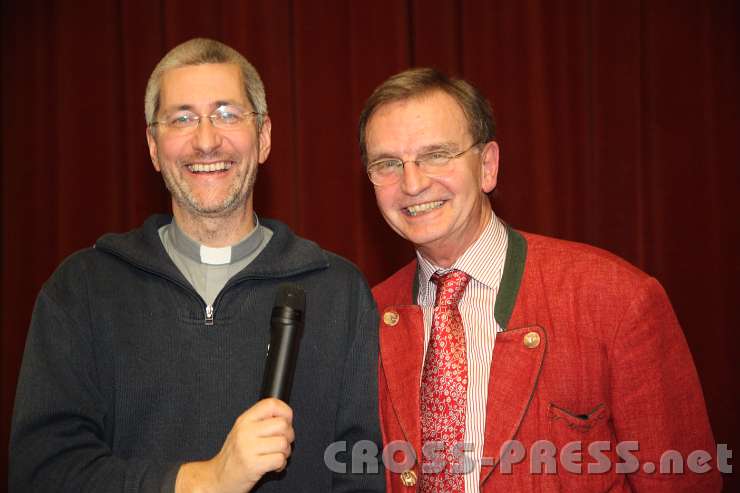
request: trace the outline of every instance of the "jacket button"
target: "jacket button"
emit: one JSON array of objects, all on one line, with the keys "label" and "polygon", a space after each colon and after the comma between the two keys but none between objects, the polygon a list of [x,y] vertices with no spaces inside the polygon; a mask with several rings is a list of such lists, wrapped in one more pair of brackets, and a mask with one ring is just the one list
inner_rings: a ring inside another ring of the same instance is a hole
[{"label": "jacket button", "polygon": [[412,487],[416,484],[417,478],[416,473],[412,470],[408,470],[403,472],[402,472],[400,476],[401,482],[404,486],[408,487]]},{"label": "jacket button", "polygon": [[399,316],[397,312],[393,311],[386,311],[383,315],[383,320],[385,324],[390,326],[394,326],[398,323],[399,319]]},{"label": "jacket button", "polygon": [[523,339],[524,346],[530,349],[533,349],[539,346],[541,339],[538,333],[533,331],[526,334]]}]

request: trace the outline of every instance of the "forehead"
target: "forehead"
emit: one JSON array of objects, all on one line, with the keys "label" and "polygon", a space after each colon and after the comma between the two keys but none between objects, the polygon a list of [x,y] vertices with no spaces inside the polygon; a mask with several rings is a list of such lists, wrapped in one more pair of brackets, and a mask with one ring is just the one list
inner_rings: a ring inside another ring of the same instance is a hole
[{"label": "forehead", "polygon": [[167,108],[186,106],[209,106],[218,101],[225,101],[247,103],[243,88],[241,73],[238,66],[233,64],[202,64],[180,67],[169,70],[163,74],[160,87],[160,108]]},{"label": "forehead", "polygon": [[442,91],[435,91],[430,93],[404,100],[387,103],[380,106],[373,112],[366,127],[366,142],[368,153],[385,152],[412,152],[421,147],[447,143],[465,144],[466,137],[469,133],[467,120],[460,106],[454,98]]}]

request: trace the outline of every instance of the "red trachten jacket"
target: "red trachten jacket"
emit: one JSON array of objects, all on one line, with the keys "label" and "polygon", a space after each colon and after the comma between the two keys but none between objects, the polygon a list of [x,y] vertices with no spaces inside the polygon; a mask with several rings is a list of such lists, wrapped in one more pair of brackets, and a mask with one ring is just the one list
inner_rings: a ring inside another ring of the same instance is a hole
[{"label": "red trachten jacket", "polygon": [[[684,337],[666,295],[658,282],[618,257],[593,247],[509,230],[505,266],[494,314],[504,331],[496,335],[489,382],[481,492],[625,492],[676,493],[720,492],[722,482],[714,461],[716,452],[698,377]],[[422,457],[419,411],[420,381],[424,345],[422,311],[415,301],[416,265],[413,261],[373,290],[381,314],[380,333],[379,405],[384,444],[410,443],[417,458]],[[388,492],[408,492],[417,490],[421,460],[416,460],[412,467],[386,467]],[[675,449],[683,459],[683,474],[660,474],[661,455]],[[686,461],[696,449],[711,454],[710,473],[691,473]],[[538,460],[549,453],[555,457],[556,473],[544,467],[537,473]],[[607,464],[607,472],[586,474],[589,463]],[[576,461],[568,467],[560,457],[564,449]],[[395,453],[393,464],[403,463],[404,453]],[[626,469],[640,468],[636,473],[617,472],[619,464]],[[581,473],[577,473],[578,456],[572,452],[581,452]],[[639,451],[629,441],[639,442]],[[503,446],[515,439],[508,450]],[[649,462],[656,468],[651,474]]]}]

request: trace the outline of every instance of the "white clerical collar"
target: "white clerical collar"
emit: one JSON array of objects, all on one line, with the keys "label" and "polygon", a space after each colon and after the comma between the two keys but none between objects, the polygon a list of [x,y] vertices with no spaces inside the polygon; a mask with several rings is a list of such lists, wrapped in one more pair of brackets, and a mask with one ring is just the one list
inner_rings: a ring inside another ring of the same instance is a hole
[{"label": "white clerical collar", "polygon": [[232,246],[222,247],[209,247],[204,245],[200,245],[200,257],[199,259],[201,263],[216,265],[223,265],[231,262],[232,250]]},{"label": "white clerical collar", "polygon": [[167,230],[173,248],[181,254],[197,262],[210,265],[223,265],[238,261],[250,255],[258,249],[263,242],[264,232],[255,213],[254,217],[255,227],[243,240],[234,245],[223,247],[210,247],[203,245],[189,237],[177,224],[174,217]]}]

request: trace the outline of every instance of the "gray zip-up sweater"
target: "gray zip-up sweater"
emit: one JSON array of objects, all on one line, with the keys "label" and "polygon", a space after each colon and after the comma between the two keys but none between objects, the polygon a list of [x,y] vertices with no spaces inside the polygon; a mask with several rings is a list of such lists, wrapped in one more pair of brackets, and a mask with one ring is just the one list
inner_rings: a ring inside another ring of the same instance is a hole
[{"label": "gray zip-up sweater", "polygon": [[226,284],[210,310],[167,256],[156,230],[171,220],[169,216],[152,216],[141,228],[125,234],[101,236],[94,248],[81,251],[65,260],[41,290],[34,310],[19,379],[11,433],[9,483],[11,492],[171,492],[180,463],[209,458],[217,453],[237,417],[258,400],[269,333],[269,320],[278,285],[285,282],[299,283],[306,291],[305,327],[290,400],[296,434],[293,454],[285,473],[267,478],[253,491],[268,492],[329,491],[383,491],[383,474],[333,474],[324,463],[325,448],[334,441],[347,440],[349,450],[359,439],[380,443],[377,421],[377,313],[365,280],[352,264],[297,236],[278,221],[261,220],[275,234],[260,255]]}]

